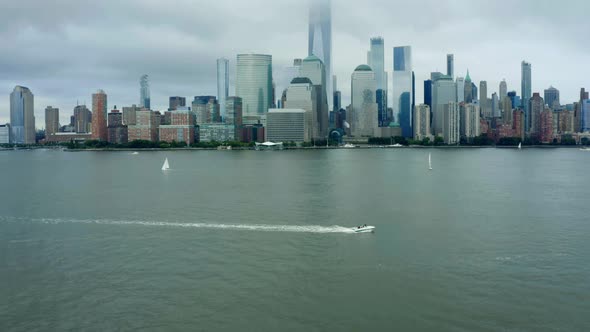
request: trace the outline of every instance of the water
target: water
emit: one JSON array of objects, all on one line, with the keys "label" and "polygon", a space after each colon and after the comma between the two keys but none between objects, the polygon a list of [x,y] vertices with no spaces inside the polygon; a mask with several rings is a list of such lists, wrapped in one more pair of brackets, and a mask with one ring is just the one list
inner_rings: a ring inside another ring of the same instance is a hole
[{"label": "water", "polygon": [[[92,330],[315,331],[590,331],[590,221],[588,165],[590,154],[571,149],[531,150],[415,150],[343,150],[339,151],[229,152],[108,152],[0,151],[0,331]],[[351,234],[350,227],[364,223],[377,226],[376,234]],[[166,156],[172,169],[164,173],[160,169]],[[434,171],[428,172],[428,153],[432,152]]]}]

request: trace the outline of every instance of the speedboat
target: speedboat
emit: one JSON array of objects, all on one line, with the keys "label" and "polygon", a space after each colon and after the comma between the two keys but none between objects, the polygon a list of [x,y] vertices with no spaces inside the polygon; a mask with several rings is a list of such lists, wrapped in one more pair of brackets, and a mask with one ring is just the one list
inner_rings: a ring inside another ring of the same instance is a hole
[{"label": "speedboat", "polygon": [[377,227],[371,226],[359,226],[352,229],[354,233],[374,233],[376,228]]},{"label": "speedboat", "polygon": [[580,151],[590,151],[590,148],[588,147],[584,148],[581,148]]},{"label": "speedboat", "polygon": [[352,144],[346,144],[342,147],[347,148],[356,148],[356,146]]}]

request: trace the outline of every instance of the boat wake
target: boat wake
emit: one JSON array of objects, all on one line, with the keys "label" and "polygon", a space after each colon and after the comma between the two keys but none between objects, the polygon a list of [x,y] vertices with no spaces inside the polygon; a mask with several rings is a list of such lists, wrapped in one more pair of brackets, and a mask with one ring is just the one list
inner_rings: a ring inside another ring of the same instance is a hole
[{"label": "boat wake", "polygon": [[223,230],[262,232],[306,233],[311,233],[324,234],[335,233],[354,234],[354,229],[341,226],[297,225],[272,225],[250,224],[230,224],[208,223],[194,223],[172,222],[140,221],[111,220],[97,219],[90,219],[86,220],[76,219],[52,219],[44,218],[30,221],[46,224],[78,224],[101,225],[128,226],[162,227],[177,228]]}]

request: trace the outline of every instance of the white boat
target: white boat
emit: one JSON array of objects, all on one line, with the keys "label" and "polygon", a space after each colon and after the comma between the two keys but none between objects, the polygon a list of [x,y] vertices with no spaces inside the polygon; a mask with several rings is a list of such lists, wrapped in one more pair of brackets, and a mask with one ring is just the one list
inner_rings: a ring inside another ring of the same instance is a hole
[{"label": "white boat", "polygon": [[433,170],[432,165],[431,156],[431,152],[429,155],[429,170]]},{"label": "white boat", "polygon": [[522,149],[522,143],[519,143],[518,149],[520,149],[518,150]]},{"label": "white boat", "polygon": [[162,169],[163,171],[171,169],[170,168],[169,163],[167,158],[166,158],[164,163],[162,167]]},{"label": "white boat", "polygon": [[139,152],[133,152],[132,155],[139,155]]},{"label": "white boat", "polygon": [[352,229],[354,233],[374,233],[376,228],[375,226],[359,226]]},{"label": "white boat", "polygon": [[356,148],[356,146],[352,144],[346,144],[342,147],[347,148]]},{"label": "white boat", "polygon": [[581,148],[580,151],[585,151],[590,152],[590,148],[588,147],[584,148]]}]

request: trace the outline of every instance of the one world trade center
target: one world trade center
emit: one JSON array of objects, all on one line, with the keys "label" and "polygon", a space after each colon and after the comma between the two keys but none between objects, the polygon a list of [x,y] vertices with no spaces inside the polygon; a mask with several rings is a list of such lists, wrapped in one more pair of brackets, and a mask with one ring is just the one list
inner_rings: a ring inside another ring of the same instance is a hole
[{"label": "one world trade center", "polygon": [[331,0],[310,0],[309,35],[309,41],[308,56],[314,55],[322,60],[326,73],[326,93],[328,98],[329,109],[332,110],[333,101],[332,58],[332,31],[331,8]]}]

